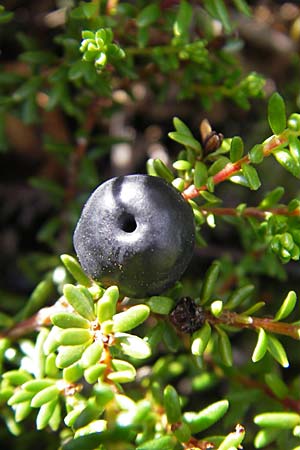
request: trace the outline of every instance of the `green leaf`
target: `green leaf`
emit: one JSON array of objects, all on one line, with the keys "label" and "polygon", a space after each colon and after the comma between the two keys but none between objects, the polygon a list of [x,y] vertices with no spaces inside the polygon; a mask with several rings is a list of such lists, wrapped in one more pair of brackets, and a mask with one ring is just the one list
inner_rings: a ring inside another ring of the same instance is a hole
[{"label": "green leaf", "polygon": [[37,430],[41,430],[45,428],[48,425],[57,405],[57,400],[55,397],[55,399],[46,403],[42,405],[37,416],[36,422]]},{"label": "green leaf", "polygon": [[190,440],[191,434],[190,428],[186,423],[182,422],[178,424],[177,424],[173,432],[178,441],[183,442],[187,442]]},{"label": "green leaf", "polygon": [[21,387],[24,389],[31,392],[36,393],[46,388],[46,387],[53,386],[54,382],[53,380],[45,379],[33,379],[35,380],[30,380],[24,383],[25,384]]},{"label": "green leaf", "polygon": [[26,51],[22,53],[19,57],[20,60],[27,63],[31,64],[44,65],[50,65],[54,63],[56,59],[55,55],[53,53],[45,51],[46,50],[41,51],[37,50],[32,50],[34,51]]},{"label": "green leaf", "polygon": [[246,1],[244,0],[233,0],[233,2],[237,9],[242,13],[247,16],[251,16],[251,10]]},{"label": "green leaf", "polygon": [[280,308],[277,312],[275,316],[274,321],[278,321],[284,319],[289,315],[291,314],[295,307],[297,300],[297,296],[295,292],[294,291],[290,291],[284,300]]},{"label": "green leaf", "polygon": [[289,146],[290,152],[296,163],[298,166],[300,163],[300,142],[299,138],[293,135],[289,136]]},{"label": "green leaf", "polygon": [[80,359],[86,347],[86,345],[73,345],[69,346],[60,346],[58,354],[56,358],[56,364],[58,368],[63,368],[61,369],[68,367]]},{"label": "green leaf", "polygon": [[179,178],[175,178],[172,182],[172,185],[178,190],[181,192],[183,192],[185,188],[185,184],[183,179],[178,177]]},{"label": "green leaf", "polygon": [[194,184],[197,189],[198,189],[207,183],[208,174],[207,167],[204,163],[200,161],[196,161],[195,165],[194,174]]},{"label": "green leaf", "polygon": [[258,432],[254,440],[254,444],[255,448],[262,448],[272,443],[278,436],[281,432],[281,430],[277,428],[271,429],[273,428],[266,428],[268,429],[263,429]]},{"label": "green leaf", "polygon": [[97,433],[92,433],[82,436],[77,437],[76,439],[72,439],[68,441],[62,446],[62,450],[93,450],[97,448],[102,448],[98,446],[100,446],[103,439],[102,438],[102,433],[96,432]]},{"label": "green leaf", "polygon": [[285,104],[283,99],[278,92],[272,94],[269,100],[268,107],[268,119],[271,130],[272,129],[273,133],[277,135],[282,133],[286,126],[286,117]]},{"label": "green leaf", "polygon": [[100,339],[96,340],[84,350],[80,362],[83,368],[87,368],[99,362],[101,356],[103,351],[103,343]]},{"label": "green leaf", "polygon": [[[212,204],[216,204],[221,203],[221,202],[220,198],[216,197],[215,195],[210,192],[204,191],[200,191],[199,193],[208,203]],[[209,179],[208,177],[208,181],[209,183]]]},{"label": "green leaf", "polygon": [[97,12],[98,8],[98,4],[96,3],[90,3],[82,2],[81,5],[82,10],[84,14],[87,19],[91,19]]},{"label": "green leaf", "polygon": [[193,434],[201,432],[205,430],[222,418],[227,411],[230,403],[226,400],[222,400],[217,402],[210,405],[204,409],[197,413],[195,412],[187,412],[183,414],[185,422],[189,425],[192,433]]},{"label": "green leaf", "polygon": [[152,312],[157,314],[166,315],[170,313],[174,306],[174,301],[172,298],[164,296],[152,296],[147,300],[147,304],[150,308]]},{"label": "green leaf", "polygon": [[283,167],[294,176],[297,178],[300,178],[300,167],[295,161],[290,152],[286,149],[279,149],[277,150],[273,150],[273,152],[272,153],[280,165]]},{"label": "green leaf", "polygon": [[263,145],[259,144],[257,144],[251,149],[249,153],[250,161],[254,164],[258,164],[262,162],[264,158],[264,154]]},{"label": "green leaf", "polygon": [[34,373],[36,377],[40,377],[41,379],[44,375],[45,371],[45,366],[46,356],[44,350],[44,344],[49,334],[49,330],[45,327],[41,328],[36,340],[34,351],[35,358],[34,359]]},{"label": "green leaf", "polygon": [[58,327],[63,329],[76,328],[82,328],[86,329],[90,328],[90,323],[88,320],[77,314],[72,313],[68,312],[57,312],[51,316],[51,322]]},{"label": "green leaf", "polygon": [[168,423],[173,424],[178,422],[181,421],[181,410],[180,399],[175,388],[171,385],[167,385],[164,390],[164,406],[167,417]]},{"label": "green leaf", "polygon": [[163,329],[163,341],[170,352],[177,352],[180,347],[181,343],[181,341],[175,330],[173,326],[167,322],[165,322]]},{"label": "green leaf", "polygon": [[92,421],[87,425],[77,430],[74,436],[76,438],[84,436],[88,436],[92,434],[93,433],[101,433],[107,429],[107,421],[105,420],[100,419],[98,420],[94,420]]},{"label": "green leaf", "polygon": [[248,164],[242,164],[241,169],[242,167],[242,171],[249,185],[251,190],[256,190],[260,187],[261,183],[258,176],[256,169],[252,166]]},{"label": "green leaf", "polygon": [[174,170],[175,169],[179,171],[187,171],[191,169],[192,167],[191,163],[189,161],[183,160],[178,160],[173,163]]},{"label": "green leaf", "polygon": [[78,362],[77,362],[72,365],[64,369],[63,370],[63,379],[69,383],[73,383],[77,382],[80,378],[82,378],[84,370],[80,363]]},{"label": "green leaf", "polygon": [[220,328],[216,327],[218,334],[218,347],[221,358],[224,365],[228,367],[231,367],[233,362],[232,357],[232,349],[230,341],[228,336],[226,332]]},{"label": "green leaf", "polygon": [[146,305],[141,304],[137,305],[131,307],[125,311],[114,315],[113,318],[113,332],[123,332],[128,331],[136,327],[145,321],[148,317],[150,313],[150,308]]},{"label": "green leaf", "polygon": [[90,330],[86,329],[78,328],[70,328],[63,330],[60,334],[58,340],[60,344],[66,346],[79,345],[84,344],[91,341],[92,340],[92,336]]},{"label": "green leaf", "polygon": [[265,375],[265,379],[266,383],[268,386],[276,396],[280,399],[282,399],[288,395],[289,390],[285,383],[283,381],[277,374],[273,373],[269,373]]},{"label": "green leaf", "polygon": [[145,27],[139,27],[137,33],[137,43],[139,48],[144,48],[147,46],[149,39],[149,28]]},{"label": "green leaf", "polygon": [[154,165],[154,160],[153,158],[149,158],[146,163],[146,166],[147,174],[151,176],[158,176],[158,175],[155,170]]},{"label": "green leaf", "polygon": [[279,186],[277,187],[266,195],[264,199],[260,202],[259,207],[263,209],[266,209],[278,204],[278,203],[284,194],[285,191],[283,187]]},{"label": "green leaf", "polygon": [[23,390],[17,390],[10,398],[7,403],[10,406],[25,402],[32,399],[34,395],[34,393],[29,391]]},{"label": "green leaf", "polygon": [[206,272],[201,289],[200,296],[200,301],[201,305],[207,303],[210,299],[216,287],[216,284],[219,276],[220,268],[220,262],[218,261],[214,261]]},{"label": "green leaf", "polygon": [[124,333],[115,333],[115,343],[117,347],[120,347],[123,353],[133,358],[139,359],[143,359],[148,358],[151,354],[151,349],[149,344],[144,340],[137,336]]},{"label": "green leaf", "polygon": [[192,19],[193,13],[193,9],[191,5],[187,1],[183,0],[181,0],[179,8],[176,19],[173,26],[173,32],[175,37],[179,37],[183,38],[187,40],[187,39],[189,32],[189,26]]},{"label": "green leaf", "polygon": [[75,430],[81,429],[83,427],[87,425],[92,421],[98,418],[101,412],[98,407],[97,403],[96,402],[94,397],[90,398],[88,402],[86,402],[85,406],[82,410],[80,414],[77,418],[76,421],[73,426]]},{"label": "green leaf", "polygon": [[244,145],[243,141],[239,136],[235,136],[231,141],[230,152],[230,161],[233,163],[237,161],[242,158],[244,151]]},{"label": "green leaf", "polygon": [[96,308],[97,312],[97,316],[100,323],[103,323],[104,321],[112,319],[113,316],[116,312],[116,308],[119,297],[119,290],[117,286],[109,286],[111,287],[107,288],[103,295],[97,303],[97,307]]},{"label": "green leaf", "polygon": [[159,6],[155,3],[151,3],[141,10],[137,17],[136,18],[136,23],[138,27],[147,27],[154,23],[159,17],[160,17],[161,13]]},{"label": "green leaf", "polygon": [[104,409],[107,404],[108,403],[115,397],[115,393],[113,387],[110,385],[103,382],[99,382],[94,388],[94,392],[96,397],[96,403],[99,409]]},{"label": "green leaf", "polygon": [[236,449],[240,448],[240,444],[241,444],[245,436],[245,430],[241,425],[237,425],[235,431],[227,435],[223,441],[219,444],[218,450],[229,450]]},{"label": "green leaf", "polygon": [[18,370],[11,370],[6,372],[2,374],[2,378],[12,385],[17,386],[21,385],[26,382],[32,379],[32,377],[27,371],[20,369]]},{"label": "green leaf", "polygon": [[158,175],[166,180],[166,181],[171,182],[174,180],[174,176],[173,174],[167,166],[159,159],[154,159],[153,164],[155,171],[157,174]]},{"label": "green leaf", "polygon": [[208,170],[208,174],[211,176],[215,175],[223,169],[229,162],[230,164],[230,159],[224,156],[220,156],[209,168]]},{"label": "green leaf", "polygon": [[254,423],[262,427],[272,427],[280,429],[291,429],[300,424],[300,415],[296,413],[292,412],[266,412],[268,413],[263,413],[255,416]]},{"label": "green leaf", "polygon": [[201,144],[193,137],[189,135],[180,133],[176,131],[174,132],[169,132],[168,135],[171,139],[187,147],[189,147],[196,151],[201,151]]},{"label": "green leaf", "polygon": [[60,256],[60,257],[63,263],[67,269],[74,278],[78,283],[84,286],[89,287],[92,285],[92,282],[84,272],[77,260],[71,256],[66,254],[64,254]]},{"label": "green leaf", "polygon": [[87,319],[93,321],[96,317],[94,311],[94,307],[93,302],[89,295],[83,293],[80,287],[76,287],[70,284],[66,284],[63,289],[64,295],[67,300],[80,315]]},{"label": "green leaf", "polygon": [[226,33],[230,33],[232,30],[227,10],[225,4],[223,0],[204,0],[204,3],[205,7],[209,13],[210,14],[215,18],[221,21],[221,22],[224,27]]},{"label": "green leaf", "polygon": [[192,338],[191,349],[191,353],[196,356],[202,356],[207,346],[211,336],[211,327],[208,322],[205,322],[205,323],[202,328],[193,333]]},{"label": "green leaf", "polygon": [[288,120],[288,125],[289,129],[290,129],[297,132],[300,131],[300,114],[296,113],[292,113]]},{"label": "green leaf", "polygon": [[175,446],[175,442],[171,436],[164,436],[151,440],[149,440],[140,445],[135,449],[138,450],[160,450],[164,449],[173,450]]},{"label": "green leaf", "polygon": [[268,348],[268,337],[263,328],[259,328],[258,337],[256,345],[252,355],[252,360],[254,363],[260,361],[264,356]]},{"label": "green leaf", "polygon": [[15,414],[15,419],[17,423],[18,423],[24,420],[32,411],[32,409],[30,405],[30,401],[26,401],[26,402],[19,403],[14,406]]},{"label": "green leaf", "polygon": [[188,127],[182,120],[177,117],[174,117],[173,119],[173,123],[176,130],[178,133],[192,137],[193,137],[193,135],[191,131]]},{"label": "green leaf", "polygon": [[49,299],[53,291],[53,283],[51,280],[47,279],[41,281],[35,288],[27,301],[25,306],[18,315],[18,320],[23,320],[31,316],[44,306]]},{"label": "green leaf", "polygon": [[45,388],[41,391],[34,395],[34,396],[31,401],[31,406],[35,408],[39,408],[46,403],[50,402],[57,399],[59,395],[59,391],[58,386],[54,385]]},{"label": "green leaf", "polygon": [[132,365],[126,361],[121,360],[117,359],[113,359],[112,361],[112,365],[116,372],[112,372],[107,375],[107,378],[114,382],[121,383],[129,382],[134,381],[136,375],[136,371],[133,365]]},{"label": "green leaf", "polygon": [[84,373],[84,377],[88,384],[95,384],[102,375],[104,372],[107,366],[104,364],[98,364],[100,363],[93,365],[85,369]]},{"label": "green leaf", "polygon": [[275,360],[277,360],[284,368],[289,367],[289,362],[284,348],[278,339],[271,335],[268,335],[268,350]]},{"label": "green leaf", "polygon": [[216,300],[211,303],[210,308],[212,315],[219,318],[223,311],[223,302],[220,300]]},{"label": "green leaf", "polygon": [[50,331],[43,345],[43,350],[45,353],[45,355],[48,355],[55,351],[59,346],[58,337],[60,333],[60,328],[53,326]]},{"label": "green leaf", "polygon": [[253,294],[254,290],[255,290],[255,286],[251,284],[249,284],[239,288],[232,292],[227,301],[225,305],[226,309],[235,309],[240,305]]}]

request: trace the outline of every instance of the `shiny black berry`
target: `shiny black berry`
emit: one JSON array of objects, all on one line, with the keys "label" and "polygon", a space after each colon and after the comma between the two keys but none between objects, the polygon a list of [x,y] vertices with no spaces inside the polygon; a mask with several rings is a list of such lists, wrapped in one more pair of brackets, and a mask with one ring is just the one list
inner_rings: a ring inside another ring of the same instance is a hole
[{"label": "shiny black berry", "polygon": [[191,259],[194,246],[194,222],[192,210],[177,190],[163,179],[146,175],[130,175],[111,179],[100,185],[93,193],[85,205],[74,233],[74,246],[80,262],[84,270],[90,277],[106,286],[117,284],[124,295],[138,298],[159,294],[172,285],[181,277]]}]

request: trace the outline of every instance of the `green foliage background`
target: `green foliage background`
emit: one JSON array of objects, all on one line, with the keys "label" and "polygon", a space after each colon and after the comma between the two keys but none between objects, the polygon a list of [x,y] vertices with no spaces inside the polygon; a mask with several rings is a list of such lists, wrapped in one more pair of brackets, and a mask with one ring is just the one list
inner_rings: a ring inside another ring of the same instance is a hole
[{"label": "green foliage background", "polygon": [[[0,7],[0,31],[2,62],[0,67],[1,235],[1,330],[0,441],[5,448],[88,449],[209,449],[230,450],[242,448],[300,449],[299,351],[300,326],[297,293],[299,285],[300,227],[299,179],[300,175],[300,103],[299,66],[300,10],[296,2],[248,2],[241,0],[126,2],[96,0],[88,2],[22,2],[10,0]],[[115,285],[107,289],[86,277],[73,255],[72,234],[85,200],[97,185],[113,175],[143,173],[162,177],[175,186],[190,204],[195,216],[197,247],[192,261],[182,280],[160,296],[141,299],[123,299]]]}]

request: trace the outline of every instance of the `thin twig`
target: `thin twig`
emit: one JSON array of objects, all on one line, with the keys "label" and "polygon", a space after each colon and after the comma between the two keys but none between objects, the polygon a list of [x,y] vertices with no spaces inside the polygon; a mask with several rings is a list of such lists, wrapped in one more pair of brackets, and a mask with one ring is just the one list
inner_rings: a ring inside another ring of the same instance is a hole
[{"label": "thin twig", "polygon": [[227,325],[231,326],[235,328],[241,328],[256,329],[262,328],[266,331],[278,334],[285,335],[298,340],[300,339],[300,327],[291,323],[281,322],[274,321],[272,318],[263,318],[247,316],[233,312],[229,311],[224,311],[219,318],[214,316],[209,312],[207,310],[205,313],[205,318],[209,323],[214,324],[220,324]]},{"label": "thin twig", "polygon": [[[250,155],[248,154],[234,163],[229,163],[221,170],[213,176],[213,184],[215,185],[220,183],[226,180],[241,170],[243,164],[250,164],[251,162]],[[283,133],[282,135],[278,136],[273,136],[263,144],[263,151],[264,157],[268,157],[276,148],[288,142],[287,136]],[[200,192],[203,191],[208,190],[208,186],[204,185],[197,189],[193,183],[185,189],[182,193],[183,197],[187,200],[192,199],[200,195]]]},{"label": "thin twig", "polygon": [[235,208],[225,207],[226,208],[219,207],[221,208],[215,207],[208,207],[202,208],[200,207],[201,212],[206,216],[210,214],[221,216],[251,217],[254,217],[258,219],[265,219],[269,215],[297,216],[300,216],[300,208],[297,208],[291,211],[286,207],[281,207],[265,209],[261,209],[257,207],[248,207],[240,211]]}]

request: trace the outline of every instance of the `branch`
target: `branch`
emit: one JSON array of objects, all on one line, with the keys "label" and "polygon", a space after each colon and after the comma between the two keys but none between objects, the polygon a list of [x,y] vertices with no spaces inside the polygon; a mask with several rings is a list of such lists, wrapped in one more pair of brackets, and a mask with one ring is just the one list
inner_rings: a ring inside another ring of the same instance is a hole
[{"label": "branch", "polygon": [[297,208],[291,211],[289,211],[287,207],[270,208],[268,210],[255,207],[248,207],[241,211],[239,211],[234,208],[211,207],[201,208],[201,205],[199,208],[205,216],[211,214],[219,216],[225,216],[248,217],[253,217],[264,220],[268,215],[272,215],[295,216],[300,216],[300,208]]},{"label": "branch", "polygon": [[70,305],[61,299],[59,299],[55,304],[49,307],[43,308],[35,314],[27,319],[15,324],[10,328],[0,333],[0,339],[7,338],[14,340],[18,339],[18,338],[31,333],[34,331],[38,331],[41,327],[51,325],[51,321],[50,319],[53,314],[61,311],[65,311],[70,310]]},{"label": "branch", "polygon": [[247,316],[233,312],[227,311],[223,312],[220,317],[215,317],[209,312],[205,310],[205,319],[211,324],[219,324],[228,325],[236,328],[240,328],[257,329],[262,328],[266,331],[277,334],[285,335],[298,340],[300,339],[300,328],[298,325],[294,325],[290,323],[282,322],[276,322],[270,318],[262,318]]},{"label": "branch", "polygon": [[[235,174],[240,171],[243,164],[250,164],[251,162],[249,153],[245,156],[237,161],[233,163],[229,163],[221,170],[213,176],[213,184],[215,185],[220,183],[226,180]],[[264,157],[268,157],[276,148],[288,142],[287,136],[283,132],[279,137],[274,135],[263,144],[263,149]],[[208,185],[203,185],[198,189],[192,184],[185,189],[182,193],[183,197],[187,200],[192,199],[198,196],[201,191],[208,190]]]},{"label": "branch", "polygon": [[298,413],[300,412],[300,401],[290,397],[279,398],[267,385],[257,380],[254,380],[243,375],[237,374],[239,375],[235,375],[235,379],[241,384],[249,388],[255,389],[259,389],[271,398],[275,399],[277,401],[282,404],[285,409],[292,410]]}]

